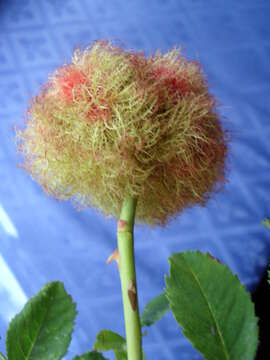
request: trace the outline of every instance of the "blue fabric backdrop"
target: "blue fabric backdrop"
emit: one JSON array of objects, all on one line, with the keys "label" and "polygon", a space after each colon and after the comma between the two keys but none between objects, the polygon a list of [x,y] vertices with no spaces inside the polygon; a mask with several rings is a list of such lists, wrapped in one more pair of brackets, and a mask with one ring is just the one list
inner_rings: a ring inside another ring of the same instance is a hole
[{"label": "blue fabric backdrop", "polygon": [[[196,58],[201,62],[208,77],[211,90],[219,99],[224,125],[232,131],[229,165],[229,179],[224,191],[208,204],[207,208],[194,208],[185,213],[165,229],[141,227],[136,228],[136,260],[138,271],[139,296],[141,307],[153,296],[161,292],[164,286],[164,274],[168,272],[168,256],[173,252],[196,248],[210,252],[229,265],[250,290],[258,282],[270,256],[270,235],[261,224],[262,218],[270,214],[270,169],[269,165],[270,107],[270,73],[269,69],[270,41],[270,2],[266,0],[225,1],[201,0],[38,0],[0,1],[0,260],[0,351],[4,351],[5,333],[8,321],[43,284],[54,279],[62,280],[78,305],[78,315],[74,336],[67,359],[71,359],[72,355],[91,349],[96,333],[104,327],[124,334],[120,285],[116,266],[106,267],[105,260],[116,247],[116,222],[91,209],[85,212],[76,212],[69,203],[61,203],[45,196],[40,187],[17,167],[18,160],[14,144],[13,125],[23,123],[23,115],[30,97],[36,93],[51,71],[61,64],[69,62],[74,48],[86,45],[99,38],[111,39],[129,49],[143,49],[147,54],[158,49],[164,51],[174,46],[181,46],[189,58]],[[200,356],[183,337],[172,316],[168,313],[148,334],[144,341],[144,347],[148,359],[179,359],[198,360]]]}]

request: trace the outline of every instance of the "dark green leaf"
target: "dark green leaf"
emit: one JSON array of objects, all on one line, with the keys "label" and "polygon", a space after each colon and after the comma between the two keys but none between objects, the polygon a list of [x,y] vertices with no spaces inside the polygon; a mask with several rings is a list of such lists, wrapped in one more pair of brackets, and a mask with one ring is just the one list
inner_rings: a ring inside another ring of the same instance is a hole
[{"label": "dark green leaf", "polygon": [[205,254],[198,252],[185,252],[187,253],[174,254],[170,259],[170,275],[166,280],[167,287],[166,291],[172,311],[177,321],[183,328],[184,334],[203,355],[208,360],[254,360],[258,341],[258,333],[257,320],[254,313],[254,306],[250,299],[250,295],[240,283],[237,277],[233,275],[227,266],[222,265]]},{"label": "dark green leaf", "polygon": [[170,308],[169,307],[169,303],[165,293],[163,293],[153,299],[147,304],[142,313],[141,318],[141,326],[150,326],[154,323],[161,319],[164,315]]},{"label": "dark green leaf", "polygon": [[8,360],[56,360],[60,359],[66,354],[71,338],[76,311],[75,306],[71,298],[66,292],[62,283],[58,282],[51,282],[46,285],[39,293],[29,300],[22,310],[10,323],[7,334],[7,350]]},{"label": "dark green leaf", "polygon": [[103,355],[95,351],[91,351],[93,352],[89,352],[79,356],[76,356],[72,359],[75,360],[105,360],[107,359],[103,357]]},{"label": "dark green leaf", "polygon": [[102,330],[97,336],[96,341],[94,345],[94,349],[98,351],[107,351],[111,350],[114,351],[117,360],[127,360],[126,344],[126,340],[121,336],[109,330]]}]

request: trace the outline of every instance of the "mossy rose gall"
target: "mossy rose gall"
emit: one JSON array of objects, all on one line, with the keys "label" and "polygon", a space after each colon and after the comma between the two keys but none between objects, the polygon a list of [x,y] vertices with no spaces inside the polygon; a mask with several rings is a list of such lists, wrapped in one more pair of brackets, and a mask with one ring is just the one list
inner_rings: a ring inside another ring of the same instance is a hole
[{"label": "mossy rose gall", "polygon": [[201,68],[197,62],[187,60],[178,50],[174,49],[163,55],[159,52],[146,58],[142,53],[128,52],[103,41],[98,41],[84,51],[76,50],[72,63],[61,67],[52,74],[38,96],[34,97],[29,107],[25,130],[17,131],[18,147],[23,154],[25,161],[24,166],[41,185],[47,193],[59,199],[71,199],[80,207],[96,206],[106,214],[119,217],[123,199],[127,196],[137,197],[136,221],[151,224],[163,224],[186,208],[196,204],[204,204],[212,192],[217,190],[224,180],[224,164],[227,152],[226,140],[217,111],[215,98],[209,94],[207,83]]}]

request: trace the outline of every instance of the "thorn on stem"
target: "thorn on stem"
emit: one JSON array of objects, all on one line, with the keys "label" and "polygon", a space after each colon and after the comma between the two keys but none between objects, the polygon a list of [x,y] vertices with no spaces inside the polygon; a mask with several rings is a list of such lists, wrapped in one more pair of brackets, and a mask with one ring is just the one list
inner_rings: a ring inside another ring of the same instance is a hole
[{"label": "thorn on stem", "polygon": [[136,311],[137,305],[137,293],[135,283],[132,279],[131,281],[128,290],[128,295],[133,312],[134,311]]},{"label": "thorn on stem", "polygon": [[119,258],[120,260],[119,255],[118,249],[117,249],[107,258],[106,263],[108,265],[113,261],[115,261],[117,264],[119,270]]}]

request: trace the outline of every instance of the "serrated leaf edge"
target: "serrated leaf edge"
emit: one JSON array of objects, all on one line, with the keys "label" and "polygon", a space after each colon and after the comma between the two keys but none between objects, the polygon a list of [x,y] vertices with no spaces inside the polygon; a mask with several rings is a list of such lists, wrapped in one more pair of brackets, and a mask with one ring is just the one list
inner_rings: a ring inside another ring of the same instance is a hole
[{"label": "serrated leaf edge", "polygon": [[[24,318],[25,318],[25,314],[24,316],[23,311],[24,310],[26,306],[31,306],[31,303],[38,294],[42,291],[44,291],[42,295],[42,297],[46,297],[48,295],[48,291],[50,291],[52,286],[62,286],[67,296],[71,302],[71,303],[74,307],[75,312],[74,316],[74,320],[77,314],[76,304],[73,300],[70,294],[68,294],[65,288],[63,283],[60,281],[51,281],[43,286],[38,292],[28,299],[28,300],[23,307],[21,311],[14,316],[9,323],[6,339],[6,348],[8,353],[9,343],[9,337],[10,327],[14,320],[15,321],[22,313]],[[31,345],[30,351],[26,356],[24,353],[21,347],[20,341],[18,344],[22,354],[24,354],[24,359],[22,360],[28,360],[34,345],[34,344],[40,333],[40,330],[42,326],[41,324],[38,330],[37,335],[36,337],[35,335],[35,340]],[[74,322],[73,320],[72,328],[69,335],[67,337],[69,341],[69,345],[70,344],[72,336],[74,329]],[[46,312],[42,320],[42,324],[46,317],[47,313],[48,310],[46,308]],[[64,357],[68,351],[68,346],[66,352],[61,356]]]},{"label": "serrated leaf edge", "polygon": [[[247,295],[250,301],[254,316],[254,318],[256,321],[256,326],[257,346],[258,344],[258,337],[259,333],[258,328],[258,323],[259,319],[256,317],[255,312],[255,307],[251,299],[251,296],[249,292],[247,292],[245,286],[241,283],[239,278],[237,274],[233,274],[228,265],[219,263],[217,264],[221,266],[227,271],[232,274],[234,278],[238,280],[239,284],[238,285],[241,290],[245,292],[245,295]],[[165,293],[169,302],[171,311],[172,308],[170,300],[167,291],[167,282],[171,275],[171,264],[173,260],[173,255],[184,254],[182,253],[176,253],[174,254],[168,258],[169,263],[170,263],[169,271],[169,275],[165,275],[164,279],[165,279],[166,288],[165,289]],[[207,254],[201,252],[197,250],[198,251],[186,251],[183,253],[188,254],[195,254],[193,253],[200,254],[206,256]],[[193,344],[196,349],[201,353],[197,348],[196,342],[195,342],[191,339],[188,336],[187,338],[191,344]],[[180,324],[179,323],[173,311],[170,312],[172,312],[173,316],[178,324],[183,328],[183,332],[185,335],[185,328]]]}]

